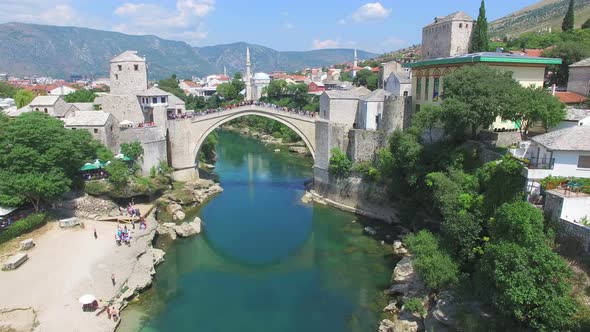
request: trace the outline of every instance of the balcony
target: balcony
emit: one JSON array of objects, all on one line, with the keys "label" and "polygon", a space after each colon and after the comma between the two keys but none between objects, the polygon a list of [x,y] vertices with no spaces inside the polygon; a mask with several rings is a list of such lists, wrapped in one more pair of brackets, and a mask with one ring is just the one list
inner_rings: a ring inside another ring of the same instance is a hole
[{"label": "balcony", "polygon": [[533,157],[529,159],[528,166],[529,169],[550,170],[553,169],[555,160],[554,158],[539,158]]}]

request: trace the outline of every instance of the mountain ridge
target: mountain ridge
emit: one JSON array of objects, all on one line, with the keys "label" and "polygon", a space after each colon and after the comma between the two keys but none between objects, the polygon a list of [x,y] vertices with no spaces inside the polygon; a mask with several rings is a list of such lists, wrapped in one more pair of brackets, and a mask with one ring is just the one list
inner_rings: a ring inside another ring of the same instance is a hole
[{"label": "mountain ridge", "polygon": [[[333,49],[302,51],[278,51],[268,47],[240,42],[199,47],[194,47],[184,42],[164,39],[154,35],[130,35],[122,33],[82,27],[69,27],[11,22],[0,24],[0,43],[5,46],[0,49],[0,72],[6,72],[15,76],[49,76],[66,78],[72,75],[108,76],[108,64],[111,58],[126,50],[136,50],[141,55],[147,57],[151,79],[157,79],[176,74],[180,77],[200,76],[222,72],[225,65],[229,73],[245,70],[245,48],[250,46],[254,70],[271,72],[275,70],[296,71],[311,66],[315,67],[344,62],[353,62],[353,49]],[[360,59],[369,59],[377,54],[358,50]]]}]

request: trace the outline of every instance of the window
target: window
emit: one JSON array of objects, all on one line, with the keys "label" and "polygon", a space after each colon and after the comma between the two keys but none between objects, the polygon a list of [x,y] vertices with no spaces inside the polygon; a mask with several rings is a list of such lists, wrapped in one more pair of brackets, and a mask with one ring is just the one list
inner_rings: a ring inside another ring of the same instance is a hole
[{"label": "window", "polygon": [[416,104],[415,110],[415,114],[416,113],[420,112],[420,109],[421,105],[420,104]]},{"label": "window", "polygon": [[422,85],[422,79],[420,76],[418,79],[417,77],[416,90],[416,99],[419,100],[421,99]]},{"label": "window", "polygon": [[118,71],[122,71],[122,65],[118,65]]},{"label": "window", "polygon": [[577,168],[585,168],[590,169],[590,155],[585,155],[587,156],[579,156]]},{"label": "window", "polygon": [[408,91],[404,91],[403,94],[404,97],[407,97],[408,95]]},{"label": "window", "polygon": [[166,103],[166,97],[161,97],[160,100],[161,98],[161,103],[164,103],[162,104]]},{"label": "window", "polygon": [[434,79],[433,94],[433,101],[438,101],[439,97],[440,82],[440,78],[439,77],[435,77]]},{"label": "window", "polygon": [[48,109],[46,108],[44,108],[44,113],[48,113]]},{"label": "window", "polygon": [[466,24],[465,27],[466,29],[469,28],[469,24]]},{"label": "window", "polygon": [[459,23],[459,28],[462,28],[463,26],[463,24],[461,23]]},{"label": "window", "polygon": [[137,71],[139,70],[139,65],[137,64],[134,65],[134,70]]},{"label": "window", "polygon": [[100,131],[96,128],[93,130],[95,134],[96,134]]},{"label": "window", "polygon": [[115,79],[118,80],[119,76],[118,78],[118,74],[115,74]]},{"label": "window", "polygon": [[35,111],[39,111],[39,108],[35,108]]},{"label": "window", "polygon": [[158,98],[157,97],[153,97],[152,99],[152,103],[155,104],[159,103],[158,102]]},{"label": "window", "polygon": [[428,100],[429,98],[429,94],[430,88],[429,90],[430,80],[428,76],[425,80],[425,100]]}]

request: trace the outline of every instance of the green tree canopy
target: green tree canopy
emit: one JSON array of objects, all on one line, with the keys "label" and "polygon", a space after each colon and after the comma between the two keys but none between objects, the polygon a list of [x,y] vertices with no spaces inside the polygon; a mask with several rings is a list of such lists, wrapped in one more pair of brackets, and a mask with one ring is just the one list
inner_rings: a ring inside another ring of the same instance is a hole
[{"label": "green tree canopy", "polygon": [[526,247],[544,243],[545,236],[543,232],[544,228],[544,217],[542,212],[527,202],[523,201],[508,203],[501,206],[498,210],[490,228],[490,233],[492,240],[500,241],[500,240],[512,242]]},{"label": "green tree canopy", "polygon": [[128,157],[129,157],[135,161],[136,161],[140,160],[143,155],[144,151],[142,146],[140,142],[136,141],[135,141],[131,143],[125,143],[121,144],[120,149],[121,153]]},{"label": "green tree canopy", "polygon": [[488,25],[486,14],[485,5],[484,0],[482,0],[480,5],[478,18],[473,28],[469,51],[470,53],[485,52],[489,51]]},{"label": "green tree canopy", "polygon": [[21,108],[31,103],[32,101],[35,97],[33,93],[29,91],[22,89],[17,91],[14,97],[15,103],[17,108]]},{"label": "green tree canopy", "polygon": [[573,31],[575,22],[574,15],[574,9],[575,5],[574,0],[570,0],[567,11],[562,23],[562,31],[567,32]]},{"label": "green tree canopy", "polygon": [[329,173],[338,176],[345,176],[349,175],[352,169],[352,163],[348,156],[338,148],[334,148],[330,151],[331,155],[329,162]]},{"label": "green tree canopy", "polygon": [[76,91],[65,96],[64,95],[64,100],[69,103],[87,103],[94,102],[94,99],[98,96],[92,91],[84,89],[81,89]]},{"label": "green tree canopy", "polygon": [[562,65],[552,65],[547,68],[553,73],[550,77],[550,84],[556,84],[559,86],[563,86],[567,85],[569,77],[569,66],[574,63],[586,58],[590,56],[590,30],[581,30],[585,32],[588,31],[588,33],[572,34],[573,35],[588,38],[584,41],[574,39],[560,42],[554,47],[543,52],[543,56],[547,57],[562,58]]},{"label": "green tree canopy", "polygon": [[440,123],[442,115],[442,109],[440,105],[430,104],[426,104],[413,116],[412,121],[412,125],[411,129],[416,132],[419,136],[422,132],[422,131],[427,130],[429,135],[429,143],[433,143],[432,130]]},{"label": "green tree canopy", "polygon": [[79,176],[78,170],[83,164],[96,156],[96,149],[98,145],[87,131],[83,130],[75,131],[68,130],[63,127],[63,122],[38,112],[29,112],[11,120],[0,119],[3,124],[0,131],[0,204],[15,205],[21,205],[27,202],[33,205],[34,209],[38,210],[43,202],[49,202],[56,199],[69,190],[72,184]]},{"label": "green tree canopy", "polygon": [[0,82],[0,97],[3,98],[14,98],[16,93],[19,90],[6,82]]},{"label": "green tree canopy", "polygon": [[357,86],[364,86],[368,89],[372,91],[378,88],[378,75],[370,70],[366,69],[362,69],[356,73],[356,75],[353,80],[353,84]]},{"label": "green tree canopy", "polygon": [[526,88],[515,89],[513,98],[514,106],[504,110],[501,114],[503,118],[521,122],[520,130],[526,138],[529,132],[530,127],[536,123],[541,123],[544,129],[546,130],[559,124],[564,118],[566,114],[565,107],[557,98],[551,95],[542,87],[528,87]]},{"label": "green tree canopy", "polygon": [[444,99],[442,105],[442,117],[446,130],[460,132],[470,127],[472,135],[475,138],[478,127],[489,128],[496,118],[512,106],[512,99],[515,90],[520,88],[520,84],[511,77],[512,73],[498,70],[482,64],[473,66],[466,66],[444,78]]}]

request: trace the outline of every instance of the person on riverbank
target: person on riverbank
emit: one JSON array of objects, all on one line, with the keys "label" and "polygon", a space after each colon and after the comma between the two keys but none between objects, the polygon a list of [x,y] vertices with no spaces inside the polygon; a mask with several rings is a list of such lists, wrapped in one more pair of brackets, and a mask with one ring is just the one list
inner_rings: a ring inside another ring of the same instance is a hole
[{"label": "person on riverbank", "polygon": [[116,281],[114,273],[111,275],[111,279],[113,287],[116,285]]},{"label": "person on riverbank", "polygon": [[94,228],[93,233],[95,240],[97,239],[97,232],[96,228]]}]

